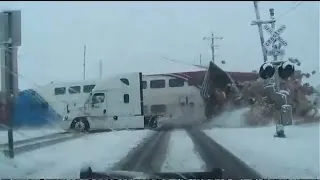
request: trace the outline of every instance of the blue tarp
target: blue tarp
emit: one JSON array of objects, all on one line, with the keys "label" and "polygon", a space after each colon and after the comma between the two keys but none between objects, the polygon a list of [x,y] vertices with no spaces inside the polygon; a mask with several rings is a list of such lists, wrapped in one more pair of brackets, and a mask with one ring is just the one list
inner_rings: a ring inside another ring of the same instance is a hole
[{"label": "blue tarp", "polygon": [[14,116],[14,127],[28,126],[29,127],[39,127],[45,125],[54,123],[60,120],[61,119],[60,115],[55,112],[50,106],[46,100],[42,97],[35,91],[31,89],[21,91],[15,101]]}]

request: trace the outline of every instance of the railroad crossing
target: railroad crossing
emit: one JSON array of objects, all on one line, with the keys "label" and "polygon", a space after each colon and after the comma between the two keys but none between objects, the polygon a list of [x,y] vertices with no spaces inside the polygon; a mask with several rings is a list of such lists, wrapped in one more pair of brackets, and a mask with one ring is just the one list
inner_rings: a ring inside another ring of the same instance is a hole
[{"label": "railroad crossing", "polygon": [[279,41],[281,45],[286,46],[287,46],[287,42],[283,39],[282,38],[281,36],[280,38],[280,34],[283,33],[286,28],[286,26],[284,25],[280,26],[280,28],[279,29],[275,31],[272,29],[266,24],[262,27],[272,36],[264,43],[264,46],[268,47],[269,46],[272,44],[273,44],[277,41]]}]

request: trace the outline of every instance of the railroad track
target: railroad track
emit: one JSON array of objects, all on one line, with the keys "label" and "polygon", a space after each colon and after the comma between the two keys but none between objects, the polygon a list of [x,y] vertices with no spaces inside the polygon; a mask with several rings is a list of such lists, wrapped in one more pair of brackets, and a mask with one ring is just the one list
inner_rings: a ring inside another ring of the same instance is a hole
[{"label": "railroad track", "polygon": [[171,133],[168,131],[155,131],[155,133],[150,136],[127,154],[128,155],[118,162],[111,168],[112,170],[135,171],[150,173],[155,172],[160,172],[162,165],[164,161],[167,150],[168,143]]},{"label": "railroad track", "polygon": [[[54,133],[42,136],[31,138],[26,139],[22,140],[19,140],[14,142],[14,146],[17,146],[26,144],[42,140],[51,139],[58,136],[62,134],[68,134],[68,132],[61,132],[59,133]],[[0,144],[0,149],[8,148],[8,143],[4,143],[6,144]]]},{"label": "railroad track", "polygon": [[[185,130],[187,131],[194,144],[196,150],[200,155],[203,161],[206,165],[206,171],[209,172],[216,168],[220,168],[224,169],[223,178],[253,178],[257,179],[262,177],[259,173],[255,171],[227,150],[213,140],[198,128],[189,128]],[[147,173],[161,172],[161,168],[163,164],[166,154],[168,146],[168,142],[171,136],[172,127],[168,127],[161,130],[153,134],[135,148],[128,153],[128,155],[121,160],[112,167],[111,170],[135,171]]]},{"label": "railroad track", "polygon": [[[60,133],[56,133],[39,137],[32,138],[24,140],[22,140],[14,142],[14,151],[15,155],[18,155],[23,153],[32,151],[38,149],[50,146],[67,141],[85,136],[85,135],[99,133],[106,132],[110,132],[106,130],[104,131],[94,131],[87,133],[64,132]],[[7,156],[9,153],[8,147],[8,143],[4,144],[0,144],[0,150],[1,151]]]},{"label": "railroad track", "polygon": [[237,179],[238,178],[261,179],[262,176],[257,172],[251,168],[234,155],[219,144],[209,137],[202,131],[197,128],[192,128],[187,130],[189,135],[193,142],[203,161],[205,162],[207,171],[209,171],[214,168],[220,168],[224,169],[223,178],[233,178]]},{"label": "railroad track", "polygon": [[[223,178],[239,178],[262,179],[261,175],[248,166],[238,158],[213,140],[198,128],[188,128],[187,131],[194,144],[195,148],[198,152],[206,166],[206,170],[210,171],[214,168],[220,168],[224,169]],[[135,171],[149,173],[160,172],[167,153],[168,143],[171,136],[171,131],[176,128],[171,127],[164,127],[166,128],[161,128],[156,131],[139,144],[133,149],[122,159],[114,165],[111,169],[112,170]],[[88,133],[62,133],[56,136],[52,135],[47,135],[46,138],[32,138],[36,141],[29,140],[26,144],[27,139],[19,143],[15,141],[15,154],[19,154],[63,142],[87,135]],[[8,154],[8,150],[3,150],[5,154]],[[96,133],[100,133],[100,131],[90,133],[88,134]]]}]

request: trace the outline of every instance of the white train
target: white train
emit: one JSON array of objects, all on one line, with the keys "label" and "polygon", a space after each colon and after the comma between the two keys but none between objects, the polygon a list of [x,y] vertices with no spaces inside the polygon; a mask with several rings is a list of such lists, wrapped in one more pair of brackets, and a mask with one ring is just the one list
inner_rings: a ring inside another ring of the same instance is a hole
[{"label": "white train", "polygon": [[[178,119],[181,117],[188,117],[188,120],[205,120],[204,107],[204,103],[199,90],[199,86],[190,84],[190,76],[189,78],[180,73],[181,74],[169,74],[147,75],[143,75],[142,79],[143,97],[143,108],[144,116],[148,117],[157,116],[164,116],[173,119]],[[63,117],[68,112],[72,112],[83,108],[88,100],[90,93],[101,79],[94,80],[71,81],[67,82],[53,82],[35,89],[48,103],[50,107]]]}]

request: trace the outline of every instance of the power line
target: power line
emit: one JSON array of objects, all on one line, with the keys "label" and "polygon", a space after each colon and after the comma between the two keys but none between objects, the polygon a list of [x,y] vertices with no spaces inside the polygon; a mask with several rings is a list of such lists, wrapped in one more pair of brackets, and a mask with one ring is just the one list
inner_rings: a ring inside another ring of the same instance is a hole
[{"label": "power line", "polygon": [[282,18],[288,14],[289,13],[295,10],[302,4],[304,3],[301,1],[293,3],[296,5],[292,7],[284,13],[280,15],[277,19],[278,20]]},{"label": "power line", "polygon": [[194,64],[184,62],[180,60],[175,59],[166,57],[164,56],[159,56],[162,58],[172,62],[185,65],[192,66],[203,69],[207,69],[207,67],[205,66]]},{"label": "power line", "polygon": [[215,41],[214,40],[216,39],[221,40],[224,38],[222,37],[218,37],[213,34],[215,33],[211,33],[211,37],[203,37],[203,40],[211,40],[211,44],[212,58],[212,62],[215,63],[215,47],[218,47],[215,45]]}]

